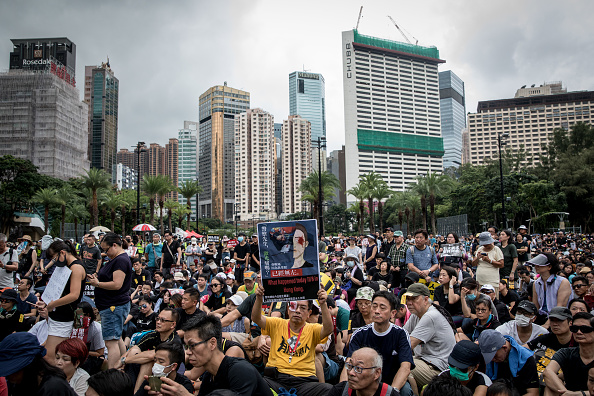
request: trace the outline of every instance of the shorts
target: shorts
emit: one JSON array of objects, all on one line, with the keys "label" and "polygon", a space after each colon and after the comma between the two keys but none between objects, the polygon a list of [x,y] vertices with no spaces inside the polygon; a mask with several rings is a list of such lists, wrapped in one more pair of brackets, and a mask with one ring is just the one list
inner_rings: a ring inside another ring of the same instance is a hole
[{"label": "shorts", "polygon": [[249,334],[246,333],[230,332],[228,333],[232,341],[237,342],[241,344],[248,338]]},{"label": "shorts", "polygon": [[331,381],[338,375],[339,369],[339,365],[334,361],[329,358],[326,352],[323,352],[322,355],[324,356],[325,360],[324,373],[325,381]]},{"label": "shorts", "polygon": [[48,336],[52,336],[64,338],[70,338],[73,328],[74,321],[64,322],[56,321],[48,317]]},{"label": "shorts", "polygon": [[125,304],[116,307],[113,311],[109,308],[100,311],[102,335],[104,341],[119,340],[122,334],[125,320],[130,310],[130,301]]}]

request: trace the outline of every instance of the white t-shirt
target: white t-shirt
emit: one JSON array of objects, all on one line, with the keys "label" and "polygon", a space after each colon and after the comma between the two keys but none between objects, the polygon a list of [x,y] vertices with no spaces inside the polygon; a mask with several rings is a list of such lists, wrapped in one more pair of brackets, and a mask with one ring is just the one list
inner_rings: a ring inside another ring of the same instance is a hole
[{"label": "white t-shirt", "polygon": [[533,323],[532,326],[532,332],[529,339],[525,341],[521,341],[518,335],[517,329],[517,325],[515,320],[507,322],[495,329],[504,335],[508,335],[515,339],[518,343],[522,345],[526,343],[531,341],[541,335],[548,334],[548,330],[541,326],[537,325]]},{"label": "white t-shirt", "polygon": [[78,368],[77,369],[72,377],[69,382],[69,385],[74,389],[75,393],[79,396],[84,396],[88,388],[88,384],[87,382],[90,376],[84,369]]},{"label": "white t-shirt", "polygon": [[36,336],[40,344],[44,344],[46,342],[48,335],[48,324],[47,320],[41,319],[28,331],[28,332]]},{"label": "white t-shirt", "polygon": [[[8,271],[4,268],[0,268],[0,289],[7,288],[14,288],[14,283],[13,278],[15,271]],[[8,263],[18,263],[18,255],[16,249],[12,249],[12,256],[10,256],[10,251],[11,249],[7,247],[4,253],[0,253],[0,261],[5,265]]]}]

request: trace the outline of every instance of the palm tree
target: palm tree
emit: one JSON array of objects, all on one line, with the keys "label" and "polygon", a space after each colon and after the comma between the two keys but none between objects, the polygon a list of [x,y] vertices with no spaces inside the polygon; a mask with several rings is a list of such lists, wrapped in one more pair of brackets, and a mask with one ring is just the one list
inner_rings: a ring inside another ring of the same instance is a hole
[{"label": "palm tree", "polygon": [[452,180],[447,176],[442,174],[432,173],[428,172],[425,177],[429,201],[431,221],[432,230],[433,234],[437,233],[435,213],[435,208],[436,198],[444,195],[450,192],[453,186]]},{"label": "palm tree", "polygon": [[161,185],[157,193],[158,199],[159,208],[160,224],[161,234],[164,235],[163,211],[165,196],[171,192],[177,192],[177,188],[173,184],[168,176],[160,175],[162,179]]},{"label": "palm tree", "polygon": [[44,208],[44,223],[45,233],[48,234],[49,230],[49,211],[50,207],[56,204],[56,200],[57,190],[50,188],[44,188],[36,192],[32,198],[34,202],[41,204]]},{"label": "palm tree", "polygon": [[136,202],[136,190],[120,190],[120,196],[122,200],[120,210],[121,210],[122,226],[122,235],[126,235],[126,218],[127,208],[135,206]]},{"label": "palm tree", "polygon": [[[411,222],[412,228],[416,228],[416,214],[418,209],[421,208],[421,204],[420,197],[413,192],[409,190],[410,191],[406,191],[407,195],[407,208],[410,208]],[[408,213],[407,216],[407,232],[413,234],[411,233],[415,231],[408,228]]]},{"label": "palm tree", "polygon": [[411,189],[420,197],[422,214],[422,219],[423,229],[427,230],[427,197],[429,193],[426,180],[424,175],[419,175],[414,178],[418,181],[412,184]]},{"label": "palm tree", "polygon": [[182,224],[183,218],[191,212],[187,207],[188,206],[178,205],[174,210],[173,208],[173,213],[177,216],[178,222],[178,227],[181,228]]},{"label": "palm tree", "polygon": [[358,176],[363,185],[365,190],[365,195],[368,202],[369,216],[370,214],[369,223],[370,233],[375,234],[374,204],[374,200],[375,190],[378,184],[382,182],[383,180],[380,174],[375,172],[371,172],[366,174]]},{"label": "palm tree", "polygon": [[[190,180],[186,180],[179,185],[178,192],[186,199],[187,205],[188,210],[189,209],[190,213],[188,213],[187,218],[186,229],[190,229],[191,200],[195,195],[202,193],[203,189],[199,184],[198,181]],[[196,215],[198,218],[198,210],[196,210]]]},{"label": "palm tree", "polygon": [[362,185],[361,181],[356,185],[347,191],[347,193],[353,196],[358,200],[357,220],[358,226],[358,232],[360,235],[363,234],[364,227],[363,227],[365,211],[364,205],[365,193],[364,188]]},{"label": "palm tree", "polygon": [[121,206],[124,201],[120,195],[116,193],[111,192],[106,198],[103,203],[107,209],[109,209],[111,217],[111,230],[115,233],[115,224],[116,210]]},{"label": "palm tree", "polygon": [[300,185],[299,190],[303,194],[301,200],[312,203],[312,212],[316,213],[320,216],[323,208],[324,199],[332,199],[335,195],[335,189],[340,189],[341,187],[340,182],[335,175],[327,171],[322,172],[321,176],[322,194],[320,203],[319,189],[320,179],[319,173],[317,171],[313,171],[304,179]]},{"label": "palm tree", "polygon": [[91,168],[89,171],[85,171],[86,175],[81,175],[81,186],[89,189],[92,195],[91,202],[92,221],[91,226],[92,227],[99,225],[98,216],[98,202],[97,195],[99,190],[107,190],[111,185],[111,177],[103,170],[95,168]]},{"label": "palm tree", "polygon": [[85,206],[78,201],[73,201],[68,205],[66,209],[67,217],[70,221],[74,223],[75,236],[78,236],[78,226],[79,220],[84,220],[90,216]]},{"label": "palm tree", "polygon": [[[405,192],[394,192],[386,202],[385,205],[388,210],[392,211],[388,218],[388,222],[393,223],[397,220],[401,231],[402,230],[403,218],[407,208],[406,204],[407,205]],[[407,225],[407,231],[408,229],[408,223]]]},{"label": "palm tree", "polygon": [[61,205],[61,220],[60,237],[64,239],[64,229],[66,218],[66,209],[69,202],[73,199],[74,193],[71,187],[66,183],[64,186],[57,190],[56,195],[56,199],[55,203]]},{"label": "palm tree", "polygon": [[[176,201],[172,199],[169,199],[164,202],[164,207],[167,211],[168,219],[168,224],[169,230],[172,230],[172,216],[173,212],[180,204]],[[189,230],[189,226],[187,229]]]},{"label": "palm tree", "polygon": [[379,222],[380,230],[383,230],[383,207],[382,200],[389,198],[393,191],[388,187],[387,183],[383,181],[377,184],[374,190],[374,197],[378,202],[378,208]]},{"label": "palm tree", "polygon": [[155,198],[162,187],[163,187],[164,179],[159,175],[154,176],[150,175],[144,175],[141,186],[141,190],[149,197],[150,219],[150,224],[153,224],[154,219]]}]

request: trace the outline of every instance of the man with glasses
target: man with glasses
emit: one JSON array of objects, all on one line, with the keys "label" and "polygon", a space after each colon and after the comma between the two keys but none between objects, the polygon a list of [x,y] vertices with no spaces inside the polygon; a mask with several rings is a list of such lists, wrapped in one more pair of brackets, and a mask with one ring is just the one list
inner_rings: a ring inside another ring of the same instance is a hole
[{"label": "man with glasses", "polygon": [[[544,394],[557,395],[584,395],[588,392],[587,383],[589,365],[594,364],[594,327],[593,329],[594,315],[587,313],[576,313],[573,318],[570,330],[579,346],[571,348],[563,348],[556,352],[544,372],[544,377],[547,388]],[[563,380],[559,377],[558,373],[561,368],[563,375]]]},{"label": "man with glasses", "polygon": [[528,343],[541,335],[548,334],[548,330],[534,323],[537,316],[537,312],[535,304],[527,300],[522,300],[518,305],[515,320],[505,323],[495,329],[504,335],[509,335],[512,337],[521,345]]},{"label": "man with glasses", "polygon": [[0,289],[9,288],[14,287],[14,283],[13,279],[14,275],[14,272],[18,270],[18,255],[16,250],[12,248],[8,248],[6,244],[7,239],[6,235],[0,233]]},{"label": "man with glasses", "polygon": [[311,316],[313,301],[293,301],[288,304],[289,320],[272,317],[263,317],[262,312],[262,305],[264,293],[263,287],[259,284],[256,294],[256,299],[252,311],[252,319],[262,330],[262,335],[269,335],[271,339],[269,358],[264,373],[265,381],[278,393],[281,387],[288,389],[295,388],[298,395],[326,395],[332,386],[325,383],[319,383],[316,376],[315,357],[315,349],[318,344],[326,342],[326,338],[333,332],[334,328],[332,318],[326,302],[327,296],[326,292],[322,287],[318,292],[318,300],[322,316],[322,325],[307,323],[307,319]]},{"label": "man with glasses", "polygon": [[587,278],[583,276],[575,276],[572,280],[572,287],[573,291],[572,295],[569,300],[576,298],[585,299],[585,297],[588,292],[589,286],[589,282]]},{"label": "man with glasses", "polygon": [[354,352],[350,358],[348,358],[345,364],[345,369],[348,374],[348,381],[341,382],[333,387],[328,396],[344,396],[348,395],[353,396],[361,396],[365,395],[372,396],[397,396],[401,394],[387,383],[382,382],[383,359],[373,348],[363,347]]},{"label": "man with glasses", "polygon": [[178,313],[174,309],[168,308],[164,308],[156,318],[156,329],[148,332],[120,358],[120,362],[116,365],[116,369],[121,368],[125,366],[125,370],[136,382],[135,392],[139,390],[145,375],[150,375],[155,357],[155,350],[160,343],[167,342],[173,342],[181,345],[182,341],[175,331],[177,321],[179,317]]}]

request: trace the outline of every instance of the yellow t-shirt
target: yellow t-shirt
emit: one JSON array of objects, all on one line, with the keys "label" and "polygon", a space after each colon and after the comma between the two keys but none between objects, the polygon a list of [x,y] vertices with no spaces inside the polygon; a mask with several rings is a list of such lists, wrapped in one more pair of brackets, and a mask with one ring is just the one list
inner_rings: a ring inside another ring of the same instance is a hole
[{"label": "yellow t-shirt", "polygon": [[249,295],[252,295],[257,290],[258,284],[256,281],[254,284],[254,287],[249,291],[247,291],[245,285],[241,285],[237,290],[238,292],[241,291],[245,292]]},{"label": "yellow t-shirt", "polygon": [[289,349],[292,351],[299,334],[291,331],[291,338],[288,337],[288,320],[274,317],[266,317],[266,328],[262,330],[262,334],[271,336],[271,346],[267,366],[276,367],[280,373],[301,377],[316,376],[315,363],[315,346],[325,341],[320,338],[323,325],[307,323],[303,329],[299,341],[299,345],[295,348],[291,363],[289,363],[290,354]]}]

